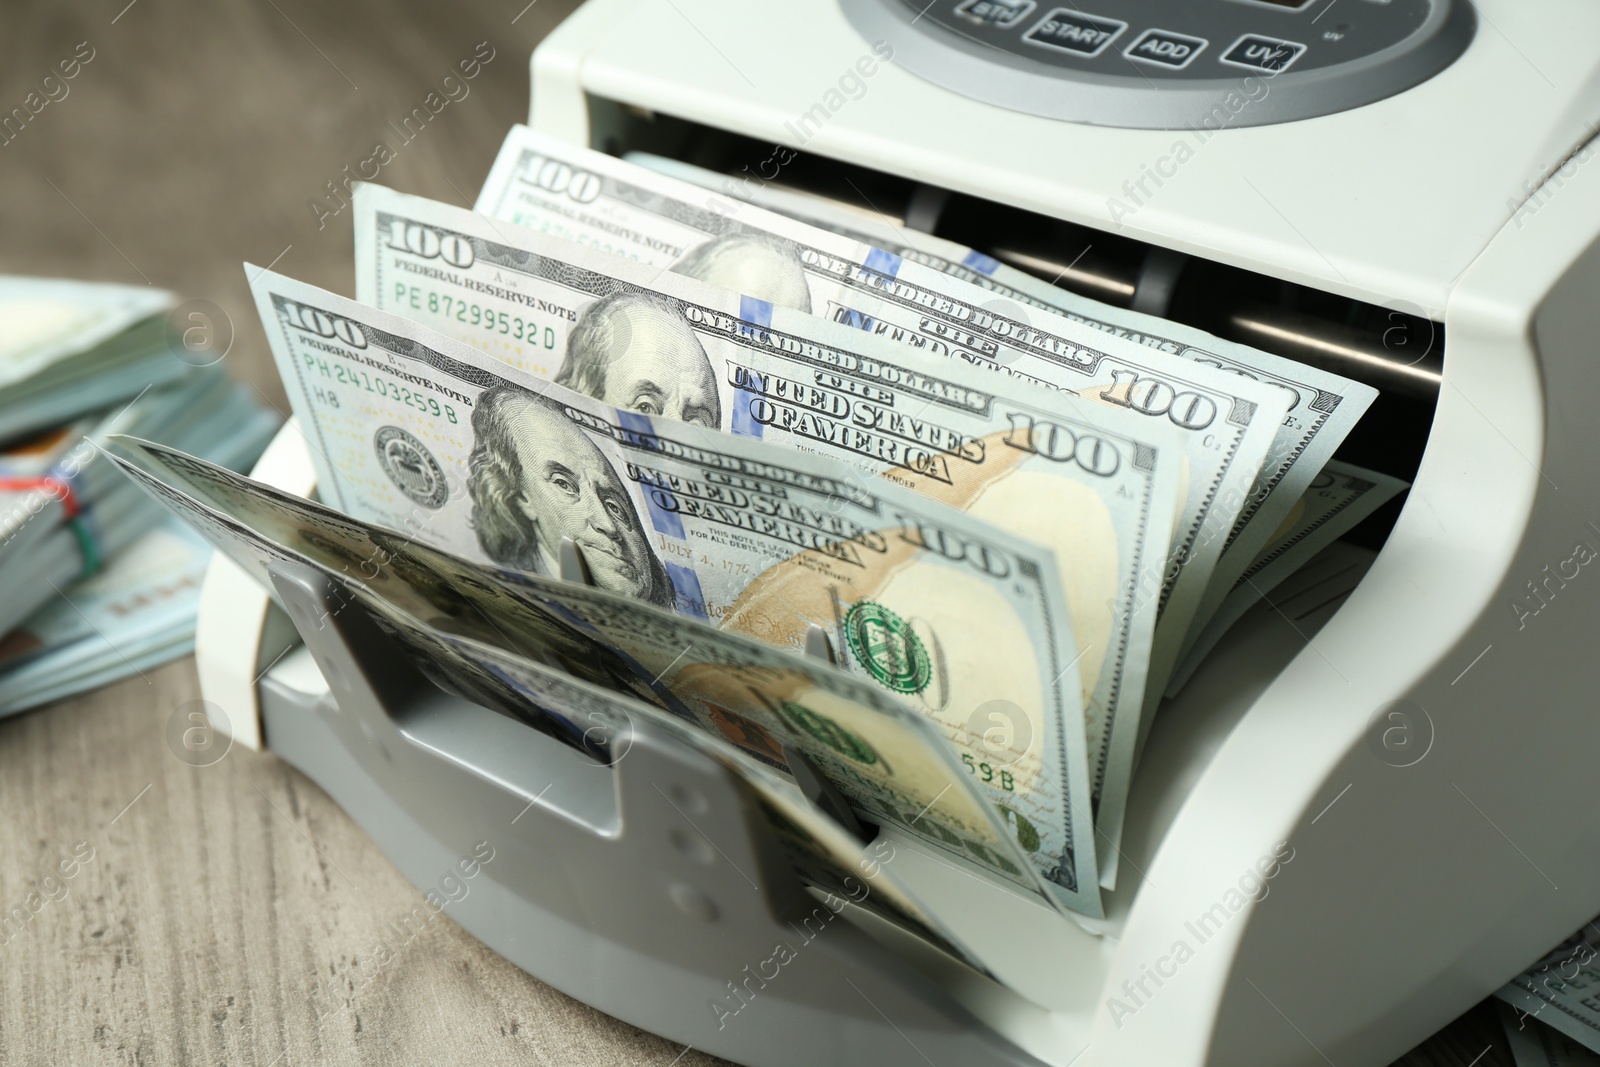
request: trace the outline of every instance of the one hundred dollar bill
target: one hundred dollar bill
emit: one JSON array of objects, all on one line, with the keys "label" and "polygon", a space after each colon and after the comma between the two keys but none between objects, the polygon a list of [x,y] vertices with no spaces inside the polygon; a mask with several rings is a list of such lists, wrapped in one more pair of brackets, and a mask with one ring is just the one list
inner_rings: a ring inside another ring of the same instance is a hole
[{"label": "one hundred dollar bill", "polygon": [[[256,405],[245,386],[231,383],[221,368],[191,369],[187,379],[177,384],[148,390],[131,402],[87,426],[88,437],[74,436],[45,445],[33,469],[45,477],[22,476],[23,491],[8,501],[0,490],[0,623],[2,635],[48,603],[60,600],[64,587],[99,570],[148,530],[158,508],[126,482],[114,465],[103,457],[100,445],[113,432],[134,432],[157,436],[230,464],[249,465],[276,429],[275,416]],[[15,455],[0,458],[0,482],[10,473],[27,472],[30,464]],[[21,518],[21,526],[8,526],[8,520]]]},{"label": "one hundred dollar bill", "polygon": [[1555,1029],[1593,1052],[1600,1052],[1600,937],[1600,921],[1591,921],[1498,991],[1495,995],[1514,1009],[1514,1017],[1519,1025],[1532,1020]]},{"label": "one hundred dollar bill", "polygon": [[[151,288],[40,278],[0,276],[0,317],[7,325],[4,338],[0,340],[0,387],[13,387],[62,364],[106,354],[98,348],[138,325],[168,310],[174,303],[173,294]],[[153,339],[140,339],[147,348],[160,341],[158,328]]]},{"label": "one hundred dollar bill", "polygon": [[[193,369],[178,346],[202,343],[198,336],[180,332],[192,323],[168,318],[174,295],[150,288],[56,279],[0,276],[0,321],[6,324],[0,343],[0,441],[13,441],[25,435],[57,427],[84,415],[131,399],[149,387],[177,380]],[[190,317],[205,320],[204,312]]]},{"label": "one hundred dollar bill", "polygon": [[1190,635],[1191,645],[1236,578],[1273,539],[1273,533],[1377,396],[1377,390],[1363,383],[1219,337],[1190,326],[1098,301],[1062,288],[960,244],[903,225],[881,214],[851,211],[829,199],[774,187],[757,180],[737,180],[693,165],[644,153],[630,153],[626,159],[666,174],[849,237],[975,285],[1005,299],[1055,312],[1086,326],[1124,337],[1167,353],[1267,383],[1280,389],[1290,400],[1289,412],[1278,428],[1270,453],[1230,534]]},{"label": "one hundred dollar bill", "polygon": [[1330,461],[1284,518],[1266,546],[1236,581],[1174,674],[1166,695],[1177,693],[1229,629],[1256,603],[1338,538],[1343,536],[1407,487],[1405,481],[1338,461]]},{"label": "one hundred dollar bill", "polygon": [[134,480],[270,589],[273,560],[312,565],[337,578],[366,607],[395,622],[402,640],[422,627],[435,638],[425,650],[455,690],[586,751],[617,737],[616,704],[585,703],[566,714],[536,697],[535,676],[617,692],[703,733],[718,744],[787,774],[786,744],[807,756],[861,817],[894,828],[960,865],[1050,905],[1058,902],[1015,838],[1028,823],[1012,808],[995,808],[951,755],[933,724],[875,686],[814,660],[794,656],[606,590],[480,564],[430,548],[405,534],[358,521],[171,449],[130,438],[118,438],[118,461]]},{"label": "one hundred dollar bill", "polygon": [[[556,574],[559,540],[568,536],[580,548],[598,586],[798,652],[812,624],[834,633],[840,663],[897,694],[939,693],[938,708],[923,704],[997,803],[1010,803],[1039,830],[1041,866],[1077,909],[1098,909],[1086,741],[1076,648],[1055,557],[1049,550],[844,463],[691,424],[625,411],[524,372],[418,324],[252,267],[254,293],[293,407],[308,441],[324,498],[354,517],[392,527],[469,558],[544,574]],[[984,722],[972,720],[971,709],[998,701],[1027,711],[1043,743],[1006,768],[982,770]]]},{"label": "one hundred dollar bill", "polygon": [[[1116,845],[1131,772],[1155,623],[1154,594],[1159,590],[1177,503],[1184,444],[1170,429],[1134,415],[940,358],[841,325],[419,197],[361,184],[355,197],[357,298],[472,344],[513,365],[625,408],[700,422],[713,428],[840,459],[1053,549],[1061,568],[1083,683],[1097,830]],[[957,710],[980,721],[989,770],[1008,767],[1041,738],[1025,711],[991,703]],[[907,697],[940,715],[950,693],[937,686]]]},{"label": "one hundred dollar bill", "polygon": [[1556,1029],[1502,1002],[1499,1006],[1502,1025],[1512,1052],[1515,1067],[1600,1067],[1600,1055]]},{"label": "one hundred dollar bill", "polygon": [[740,202],[718,197],[699,187],[519,126],[511,130],[475,207],[487,215],[699,279],[771,303],[795,308],[907,344],[1140,414],[1182,432],[1186,443],[1187,481],[1159,609],[1148,704],[1159,698],[1215,567],[1289,412],[1289,399],[1281,389],[1072,321],[1052,311],[1006,298],[894,253]]},{"label": "one hundred dollar bill", "polygon": [[[173,519],[140,536],[100,572],[64,590],[0,640],[0,716],[12,714],[137,673],[192,651],[199,586],[211,555],[210,548],[182,524]],[[41,570],[49,566],[34,560],[33,567]]]}]

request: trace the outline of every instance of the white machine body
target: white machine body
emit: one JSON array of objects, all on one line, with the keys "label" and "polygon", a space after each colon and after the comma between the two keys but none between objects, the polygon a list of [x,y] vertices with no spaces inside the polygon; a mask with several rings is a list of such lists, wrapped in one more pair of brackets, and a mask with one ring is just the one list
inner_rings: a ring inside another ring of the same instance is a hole
[{"label": "white machine body", "polygon": [[[946,90],[877,57],[838,0],[756,5],[738,0],[589,0],[533,55],[531,126],[588,146],[627,152],[650,115],[671,117],[1008,205],[1442,323],[1447,340],[1443,381],[1422,467],[1401,517],[1367,576],[1328,624],[1282,669],[1218,649],[1216,666],[1161,711],[1135,789],[1122,871],[1102,936],[996,900],[969,899],[962,935],[1013,950],[1015,998],[973,982],[972,1010],[1043,1061],[1062,1064],[1384,1064],[1425,1038],[1600,909],[1600,822],[1591,818],[1600,659],[1588,647],[1600,630],[1600,571],[1588,575],[1577,545],[1600,549],[1600,465],[1596,458],[1600,178],[1579,154],[1600,115],[1600,8],[1574,0],[1481,0],[1476,33],[1460,58],[1418,86],[1349,110],[1278,124],[1175,131],[1092,126],[1022,113]],[[1228,905],[1260,881],[1267,895],[1234,913]],[[1407,767],[1394,753],[1408,742],[1425,755]],[[914,30],[886,42],[903,54]]]},{"label": "white machine body", "polygon": [[[530,123],[543,132],[609,151],[671,151],[651,129],[686,122],[999,204],[1443,325],[1443,375],[1414,489],[1365,578],[1325,624],[1263,612],[1228,636],[1182,694],[1162,707],[1133,789],[1118,886],[1093,930],[926,864],[933,904],[990,959],[1009,990],[957,968],[933,976],[980,1020],[1039,1060],[1058,1065],[1386,1064],[1490,992],[1600,909],[1600,820],[1591,819],[1600,678],[1600,480],[1594,415],[1600,406],[1600,179],[1586,149],[1600,112],[1600,7],[1577,0],[1479,0],[1476,30],[1458,58],[1412,88],[1317,117],[1172,130],[1089,125],[1011,109],[942,87],[887,61],[858,27],[893,24],[888,48],[906,54],[920,29],[859,17],[864,1],[589,0],[534,52]],[[201,626],[202,675],[236,739],[259,744],[251,686],[283,646],[260,627],[217,622],[238,612],[236,578],[223,577]],[[264,474],[303,492],[303,464],[279,454]],[[1343,0],[1357,11],[1385,0]]]}]

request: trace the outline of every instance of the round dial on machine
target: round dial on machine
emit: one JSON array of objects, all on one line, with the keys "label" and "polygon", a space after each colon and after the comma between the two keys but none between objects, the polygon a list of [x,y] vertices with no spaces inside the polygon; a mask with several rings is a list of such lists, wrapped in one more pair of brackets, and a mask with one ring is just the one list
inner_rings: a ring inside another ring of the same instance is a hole
[{"label": "round dial on machine", "polygon": [[1045,0],[840,0],[847,15],[868,40],[889,40],[898,64],[941,86],[983,101],[1030,114],[1099,125],[1154,129],[1264,125],[1314,117],[1368,104],[1408,89],[1441,71],[1465,50],[1477,23],[1468,0],[1096,0],[1063,5]]}]

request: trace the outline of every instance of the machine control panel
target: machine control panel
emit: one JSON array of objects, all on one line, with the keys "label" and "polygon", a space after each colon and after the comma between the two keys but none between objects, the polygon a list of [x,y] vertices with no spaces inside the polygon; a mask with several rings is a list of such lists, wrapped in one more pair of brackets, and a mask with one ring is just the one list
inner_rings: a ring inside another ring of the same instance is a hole
[{"label": "machine control panel", "polygon": [[1477,20],[1467,0],[1095,0],[1078,5],[1040,0],[840,0],[847,14],[868,39],[891,41],[899,64],[949,89],[1019,111],[1096,124],[1176,129],[1196,125],[1244,90],[1250,106],[1228,113],[1228,125],[1259,125],[1312,117],[1371,103],[1424,81],[1452,62],[1470,42]]}]

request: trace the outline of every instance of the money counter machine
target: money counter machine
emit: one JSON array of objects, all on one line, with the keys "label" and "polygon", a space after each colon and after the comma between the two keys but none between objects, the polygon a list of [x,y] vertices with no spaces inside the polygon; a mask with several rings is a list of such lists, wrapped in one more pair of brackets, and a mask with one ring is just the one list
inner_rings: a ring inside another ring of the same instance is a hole
[{"label": "money counter machine", "polygon": [[[1471,1006],[1600,909],[1600,822],[1590,816],[1600,740],[1600,573],[1600,465],[1594,460],[1600,393],[1600,180],[1586,147],[1600,117],[1600,7],[1577,0],[1104,0],[1081,7],[1034,0],[804,0],[792,3],[590,0],[533,54],[531,125],[613,154],[641,152],[728,173],[722,196],[756,188],[826,196],[970,246],[1071,289],[1362,379],[1382,393],[1340,457],[1414,481],[1413,491],[1324,567],[1252,611],[1159,712],[1134,783],[1120,875],[1103,922],[1062,920],[951,870],[933,904],[995,964],[996,983],[860,919],[807,943],[776,979],[750,977],[813,902],[768,860],[771,847],[728,774],[640,725],[628,756],[608,772],[494,714],[429,691],[352,613],[328,614],[315,582],[278,576],[293,624],[226,566],[207,581],[199,664],[208,700],[237,743],[271,747],[325,788],[423,889],[488,838],[499,856],[450,915],[528,972],[609,1013],[685,1044],[747,1064],[1384,1065]],[[312,488],[302,441],[286,431],[257,473],[299,492]]]}]

